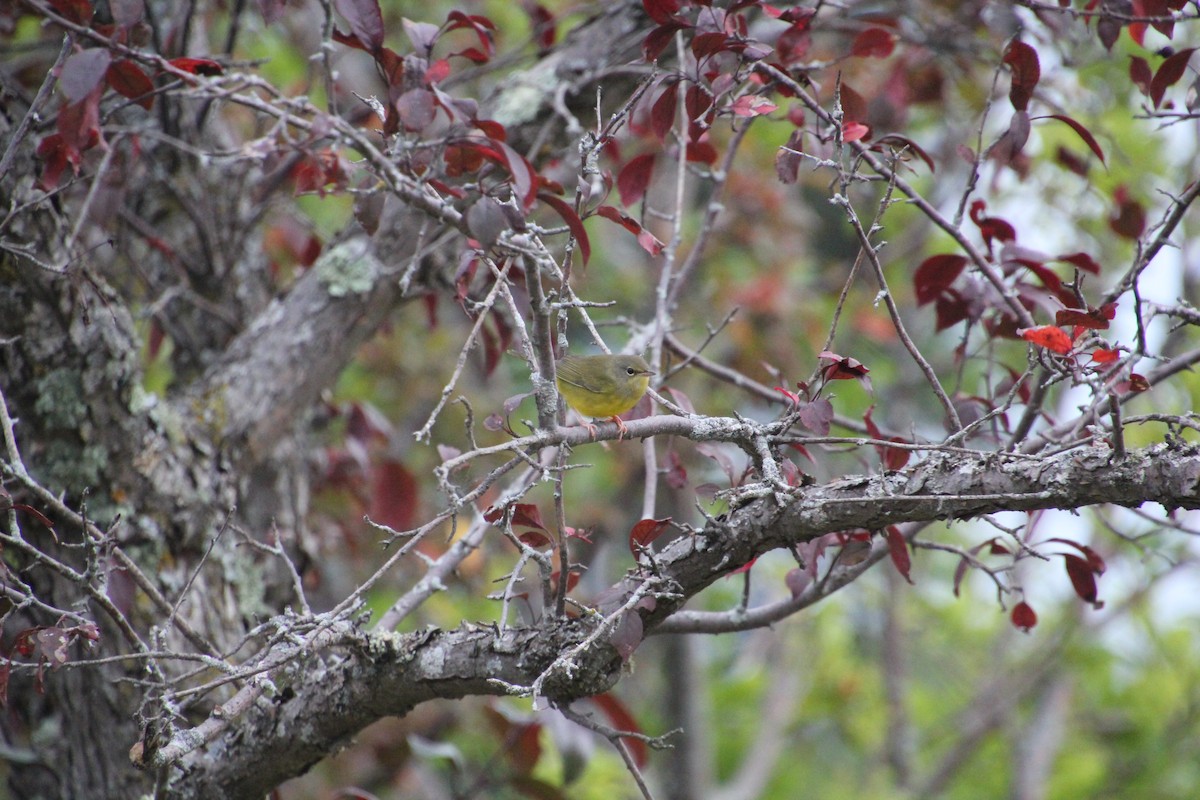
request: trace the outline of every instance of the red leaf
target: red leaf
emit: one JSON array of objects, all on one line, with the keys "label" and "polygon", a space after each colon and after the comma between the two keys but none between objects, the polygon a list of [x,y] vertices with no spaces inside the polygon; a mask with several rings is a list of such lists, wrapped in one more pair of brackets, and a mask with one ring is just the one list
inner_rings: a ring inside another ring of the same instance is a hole
[{"label": "red leaf", "polygon": [[640,550],[647,546],[670,527],[671,517],[660,519],[643,519],[636,523],[631,530],[629,537],[629,546],[632,554],[637,557]]},{"label": "red leaf", "polygon": [[122,59],[110,64],[105,75],[106,82],[115,91],[127,98],[134,100],[146,110],[152,109],[154,84],[142,69],[127,59]]},{"label": "red leaf", "polygon": [[573,207],[562,199],[546,192],[538,192],[538,198],[554,209],[564,221],[578,245],[584,266],[589,261],[591,252],[590,240],[580,218]]},{"label": "red leaf", "polygon": [[1070,336],[1060,328],[1050,325],[1019,330],[1018,334],[1022,339],[1060,354],[1068,354],[1072,348],[1072,341]]},{"label": "red leaf", "polygon": [[678,31],[690,28],[690,24],[672,21],[659,26],[649,33],[644,40],[642,46],[643,59],[649,62],[655,62],[661,54],[671,42]]},{"label": "red leaf", "polygon": [[678,90],[679,82],[670,82],[663,90],[651,107],[650,116],[650,129],[654,136],[661,142],[665,140],[676,120],[677,114]]},{"label": "red leaf", "polygon": [[908,583],[913,584],[910,574],[911,561],[906,540],[898,527],[893,525],[886,528],[886,537],[892,562],[896,569],[905,579]]},{"label": "red leaf", "polygon": [[1082,600],[1091,604],[1094,608],[1099,609],[1105,604],[1097,599],[1098,590],[1095,578],[1096,574],[1087,561],[1080,557],[1070,553],[1062,555],[1067,572],[1076,593]]},{"label": "red leaf", "polygon": [[1156,109],[1160,105],[1166,90],[1180,80],[1186,72],[1189,60],[1197,48],[1187,48],[1172,55],[1164,61],[1155,74],[1151,82],[1149,96]]},{"label": "red leaf", "polygon": [[83,26],[90,27],[93,16],[92,4],[86,0],[50,0],[49,4],[54,11],[64,18]]},{"label": "red leaf", "polygon": [[1010,102],[1016,111],[1025,111],[1035,88],[1040,79],[1040,66],[1037,52],[1032,46],[1015,39],[1009,46],[1003,58],[1003,62],[1012,68],[1012,77],[1010,89]]},{"label": "red leaf", "polygon": [[1119,393],[1123,393],[1127,392],[1136,393],[1147,391],[1151,388],[1147,379],[1143,376],[1136,373],[1131,373],[1129,380],[1120,382],[1113,388]]},{"label": "red leaf", "polygon": [[775,159],[775,166],[777,177],[783,184],[788,185],[795,183],[798,179],[798,172],[803,159],[803,131],[798,129],[792,132],[786,144],[777,151]]},{"label": "red leaf", "polygon": [[944,294],[939,296],[935,304],[936,320],[936,331],[940,332],[954,325],[970,316],[970,303],[956,290],[950,289]]},{"label": "red leaf", "polygon": [[643,624],[640,616],[636,610],[627,610],[620,615],[609,636],[609,642],[616,650],[623,661],[628,661],[643,639]]},{"label": "red leaf", "polygon": [[862,31],[855,38],[850,51],[852,56],[884,58],[888,56],[893,52],[895,44],[895,34],[885,29],[877,27],[873,27]]},{"label": "red leaf", "polygon": [[653,256],[658,256],[666,245],[655,237],[649,230],[645,229],[635,220],[614,207],[615,206],[603,205],[596,208],[596,214],[616,222],[629,231],[635,234],[638,242],[641,247]]},{"label": "red leaf", "polygon": [[382,15],[377,0],[334,0],[334,6],[337,11],[349,24],[352,32],[366,47],[369,52],[377,52],[383,45],[385,33]]},{"label": "red leaf", "polygon": [[682,5],[681,0],[643,0],[643,7],[649,17],[657,24],[661,25],[673,20]]},{"label": "red leaf", "polygon": [[818,360],[827,362],[821,369],[822,375],[826,381],[837,380],[858,380],[863,383],[866,388],[870,390],[870,379],[866,377],[870,370],[857,360],[850,357],[844,357],[829,351],[824,351],[818,355]]},{"label": "red leaf", "polygon": [[624,165],[617,176],[617,186],[623,205],[629,207],[637,203],[644,195],[652,176],[655,159],[655,154],[650,153],[637,156]]},{"label": "red leaf", "polygon": [[1037,614],[1026,602],[1022,601],[1012,608],[1011,619],[1013,625],[1018,628],[1027,633],[1037,624]]},{"label": "red leaf", "polygon": [[225,69],[217,62],[210,59],[182,57],[172,59],[167,62],[176,69],[192,74],[209,77],[222,75]]},{"label": "red leaf", "polygon": [[[886,470],[895,470],[902,469],[908,462],[912,451],[906,449],[875,445],[877,451]],[[870,436],[877,439],[886,439],[895,443],[908,444],[904,439],[897,437],[887,438],[874,422],[872,416],[874,404],[864,413],[864,423]]]},{"label": "red leaf", "polygon": [[1141,91],[1143,95],[1149,95],[1151,82],[1153,77],[1147,61],[1139,56],[1131,56],[1129,72],[1131,82]]},{"label": "red leaf", "polygon": [[371,498],[368,515],[373,521],[384,524],[397,531],[403,531],[412,528],[418,512],[418,484],[411,471],[398,461],[388,459],[372,466]]},{"label": "red leaf", "polygon": [[540,517],[540,511],[535,504],[517,503],[510,506],[493,506],[488,508],[483,515],[484,520],[490,523],[495,523],[503,518],[508,508],[513,508],[511,521],[513,525],[517,525],[545,530]]},{"label": "red leaf", "polygon": [[68,101],[73,104],[84,100],[104,79],[111,60],[108,49],[96,48],[76,53],[69,57],[63,65],[59,78],[59,85]]},{"label": "red leaf", "polygon": [[1038,117],[1034,119],[1054,119],[1063,122],[1072,128],[1099,159],[1102,163],[1106,163],[1105,157],[1102,149],[1090,132],[1082,125],[1067,115],[1054,114],[1042,117]]},{"label": "red leaf", "polygon": [[1116,207],[1110,216],[1108,221],[1110,229],[1122,237],[1135,240],[1140,237],[1146,226],[1146,215],[1144,207],[1136,200],[1131,197],[1126,186],[1120,185],[1114,192],[1114,199]]},{"label": "red leaf", "polygon": [[805,404],[800,408],[799,415],[800,421],[807,429],[820,436],[828,436],[834,416],[832,404],[827,398],[822,398]]},{"label": "red leaf", "polygon": [[1072,254],[1059,256],[1054,260],[1071,264],[1076,267],[1090,273],[1099,275],[1101,271],[1100,265],[1089,255],[1082,252]]},{"label": "red leaf", "polygon": [[967,263],[967,258],[961,255],[947,254],[938,254],[925,259],[919,266],[914,274],[913,281],[918,305],[924,305],[938,298],[957,278]]},{"label": "red leaf", "polygon": [[1064,544],[1072,547],[1079,551],[1087,563],[1088,568],[1092,570],[1096,575],[1103,575],[1106,571],[1106,565],[1102,557],[1091,547],[1070,539],[1058,537],[1046,539],[1047,543],[1051,542]]},{"label": "red leaf", "polygon": [[1091,353],[1091,362],[1097,364],[1107,364],[1115,362],[1119,359],[1120,351],[1115,349],[1109,349],[1099,348]]},{"label": "red leaf", "polygon": [[776,42],[775,49],[779,60],[785,67],[790,66],[804,60],[807,56],[811,42],[811,36],[809,31],[810,23],[809,18],[806,17],[795,23],[780,35]]},{"label": "red leaf", "polygon": [[1055,321],[1056,325],[1060,327],[1074,326],[1096,330],[1108,330],[1110,317],[1106,318],[1105,314],[1100,310],[1088,308],[1088,310],[1070,309],[1061,309],[1056,312]]}]

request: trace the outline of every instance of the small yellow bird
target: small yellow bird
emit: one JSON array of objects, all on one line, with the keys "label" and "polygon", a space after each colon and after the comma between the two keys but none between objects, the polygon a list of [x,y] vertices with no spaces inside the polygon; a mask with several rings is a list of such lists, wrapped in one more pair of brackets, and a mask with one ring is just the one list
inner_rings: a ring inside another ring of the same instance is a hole
[{"label": "small yellow bird", "polygon": [[[628,431],[623,422],[616,416],[632,409],[647,391],[650,378],[655,373],[641,356],[600,354],[588,356],[565,356],[556,363],[556,386],[568,404],[583,415],[594,418],[609,418],[618,425],[620,438]],[[593,437],[595,437],[595,427],[585,422]]]}]

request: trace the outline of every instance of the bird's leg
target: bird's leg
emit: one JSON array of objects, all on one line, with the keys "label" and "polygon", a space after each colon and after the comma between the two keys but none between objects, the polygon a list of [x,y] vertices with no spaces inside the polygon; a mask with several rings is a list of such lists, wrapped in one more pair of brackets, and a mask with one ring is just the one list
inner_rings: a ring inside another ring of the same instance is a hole
[{"label": "bird's leg", "polygon": [[626,426],[619,416],[614,415],[609,419],[617,425],[619,433],[618,434],[618,440],[625,438],[628,434],[628,430]]}]

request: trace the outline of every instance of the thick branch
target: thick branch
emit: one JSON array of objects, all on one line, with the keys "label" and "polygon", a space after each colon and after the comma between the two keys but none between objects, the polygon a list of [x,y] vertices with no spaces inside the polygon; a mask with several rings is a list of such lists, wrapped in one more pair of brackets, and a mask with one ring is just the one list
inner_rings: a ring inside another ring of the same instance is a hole
[{"label": "thick branch", "polygon": [[[696,534],[672,541],[653,559],[658,582],[673,589],[670,595],[658,594],[654,609],[642,613],[646,631],[662,622],[702,589],[761,554],[831,532],[852,529],[875,530],[905,522],[968,518],[996,511],[1083,507],[1105,503],[1132,506],[1154,501],[1168,508],[1200,508],[1200,447],[1158,446],[1135,452],[1116,464],[1106,448],[1081,449],[1044,459],[999,454],[936,454],[904,472],[850,478],[785,494],[762,487],[742,489],[733,500],[734,508]],[[604,636],[581,648],[596,624],[591,618],[498,633],[492,628],[371,637],[355,632],[350,638],[356,643],[337,664],[293,664],[294,680],[286,698],[256,706],[212,744],[216,752],[194,760],[178,788],[181,796],[194,796],[197,788],[221,789],[221,797],[252,797],[307,767],[344,738],[381,716],[403,714],[426,699],[505,694],[504,684],[527,688],[566,651],[576,649],[568,671],[561,661],[541,686],[547,696],[558,702],[606,690],[619,676],[620,660]]]}]

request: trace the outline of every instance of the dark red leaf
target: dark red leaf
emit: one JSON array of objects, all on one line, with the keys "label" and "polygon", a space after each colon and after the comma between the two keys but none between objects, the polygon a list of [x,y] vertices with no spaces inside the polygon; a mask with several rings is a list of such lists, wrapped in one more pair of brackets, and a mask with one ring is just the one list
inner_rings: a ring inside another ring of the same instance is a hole
[{"label": "dark red leaf", "polygon": [[1100,18],[1097,22],[1096,28],[1097,36],[1105,48],[1110,51],[1119,37],[1120,32],[1122,28],[1122,23],[1119,19],[1106,15]]},{"label": "dark red leaf", "polygon": [[889,549],[891,560],[895,568],[909,584],[913,584],[910,574],[911,560],[907,543],[899,528],[893,525],[887,527],[885,532]]},{"label": "dark red leaf", "polygon": [[857,360],[850,357],[844,357],[829,351],[825,351],[817,355],[820,361],[826,362],[821,369],[822,375],[826,381],[837,380],[858,380],[863,383],[866,388],[870,390],[870,379],[866,377],[870,370]]},{"label": "dark red leaf", "polygon": [[727,43],[731,41],[723,31],[708,31],[710,32],[699,33],[692,39],[691,48],[693,55],[699,60],[727,49]]},{"label": "dark red leaf", "polygon": [[1086,560],[1073,554],[1062,554],[1067,572],[1076,593],[1082,600],[1091,604],[1097,609],[1102,608],[1104,604],[1097,599],[1098,590],[1095,578],[1096,574]]},{"label": "dark red leaf", "polygon": [[962,294],[952,288],[938,297],[935,303],[936,325],[936,331],[942,331],[969,317],[971,305]]},{"label": "dark red leaf", "polygon": [[676,33],[692,26],[681,22],[669,22],[656,28],[645,37],[642,47],[643,58],[648,62],[654,62],[672,41]]},{"label": "dark red leaf", "polygon": [[938,298],[958,277],[967,263],[966,256],[951,254],[938,254],[925,259],[918,267],[913,278],[915,292],[918,305],[924,305]]},{"label": "dark red leaf", "polygon": [[1151,388],[1147,379],[1142,375],[1135,373],[1131,373],[1130,377],[1127,381],[1123,381],[1116,384],[1113,388],[1119,393],[1123,393],[1127,392],[1136,393],[1147,391]]},{"label": "dark red leaf", "polygon": [[595,214],[611,220],[619,224],[627,230],[636,235],[639,245],[654,257],[660,254],[665,245],[648,230],[644,229],[638,222],[615,207],[607,205],[597,207]]},{"label": "dark red leaf", "polygon": [[1054,114],[1036,118],[1037,119],[1054,119],[1063,122],[1072,128],[1099,159],[1102,163],[1106,163],[1105,157],[1102,149],[1090,132],[1082,125],[1070,117],[1065,115]]},{"label": "dark red leaf", "polygon": [[620,615],[609,636],[609,642],[616,650],[622,661],[628,661],[643,639],[643,625],[640,615],[634,610],[627,610]]},{"label": "dark red leaf", "polygon": [[80,25],[90,27],[93,16],[93,10],[92,3],[87,0],[50,0],[49,4],[53,10],[61,16]]},{"label": "dark red leaf", "polygon": [[650,129],[654,136],[661,142],[665,140],[677,118],[678,82],[670,82],[663,90],[651,107],[650,118]]},{"label": "dark red leaf", "polygon": [[383,26],[383,13],[380,14],[378,0],[334,0],[334,7],[350,25],[350,30],[372,53],[376,53],[383,44],[384,31]]},{"label": "dark red leaf", "polygon": [[718,157],[718,153],[714,146],[707,141],[692,141],[687,144],[686,151],[686,158],[688,162],[711,165],[715,163]]},{"label": "dark red leaf", "polygon": [[368,516],[374,521],[388,526],[397,531],[403,531],[413,528],[419,510],[418,503],[419,494],[417,481],[411,471],[400,462],[391,459],[372,465],[371,494]]},{"label": "dark red leaf", "polygon": [[1153,77],[1148,62],[1144,59],[1138,56],[1131,56],[1129,72],[1131,81],[1144,95],[1149,96],[1150,92],[1150,87]]},{"label": "dark red leaf", "polygon": [[1076,267],[1090,273],[1099,275],[1101,271],[1100,265],[1089,255],[1082,252],[1071,254],[1058,256],[1055,260],[1071,264]]},{"label": "dark red leaf", "polygon": [[670,527],[671,517],[660,519],[643,519],[636,523],[631,530],[629,537],[629,546],[631,552],[636,559],[640,550],[646,547]]},{"label": "dark red leaf", "polygon": [[680,0],[643,0],[643,7],[649,17],[657,24],[661,25],[671,21],[681,8],[681,4]]},{"label": "dark red leaf", "polygon": [[617,178],[617,185],[623,206],[629,207],[637,203],[644,195],[652,176],[655,159],[655,154],[650,153],[637,156],[625,164],[620,171]]},{"label": "dark red leaf", "polygon": [[1104,330],[1109,328],[1109,320],[1101,310],[1090,308],[1086,310],[1076,309],[1061,309],[1056,312],[1055,319],[1055,324],[1060,327],[1073,326],[1096,330]]},{"label": "dark red leaf", "polygon": [[884,58],[892,54],[895,46],[895,34],[885,29],[877,27],[873,27],[862,31],[856,37],[851,47],[851,56]]},{"label": "dark red leaf", "polygon": [[1040,79],[1040,65],[1036,50],[1032,46],[1015,39],[1009,46],[1003,58],[1003,63],[1009,65],[1012,71],[1012,77],[1010,89],[1010,101],[1015,110],[1020,111],[1026,110],[1035,88]]},{"label": "dark red leaf", "polygon": [[1154,107],[1159,107],[1167,89],[1181,79],[1186,71],[1190,58],[1197,48],[1186,48],[1168,57],[1157,70],[1151,82],[1149,95]]},{"label": "dark red leaf", "polygon": [[1114,199],[1116,206],[1108,220],[1110,229],[1122,237],[1135,240],[1140,237],[1146,226],[1146,212],[1141,203],[1131,197],[1127,188],[1121,184],[1114,192]]},{"label": "dark red leaf", "polygon": [[1011,612],[1011,620],[1013,625],[1019,629],[1027,633],[1037,624],[1037,613],[1025,602],[1023,601],[1014,606]]},{"label": "dark red leaf", "polygon": [[584,266],[590,258],[591,252],[590,240],[580,218],[573,207],[561,198],[546,192],[538,192],[538,198],[556,211],[566,224],[571,234],[576,240]]},{"label": "dark red leaf", "polygon": [[110,64],[105,75],[106,82],[115,91],[125,97],[135,101],[144,108],[148,110],[152,108],[154,85],[144,71],[130,60],[122,59]]},{"label": "dark red leaf", "polygon": [[778,59],[783,66],[787,67],[802,61],[806,58],[811,44],[811,39],[809,18],[805,18],[790,27],[779,36],[776,42],[775,49]]},{"label": "dark red leaf", "polygon": [[1073,540],[1059,537],[1055,537],[1045,540],[1048,542],[1061,543],[1072,547],[1079,551],[1087,563],[1088,568],[1092,570],[1096,575],[1103,575],[1107,569],[1104,560],[1092,547]]}]

